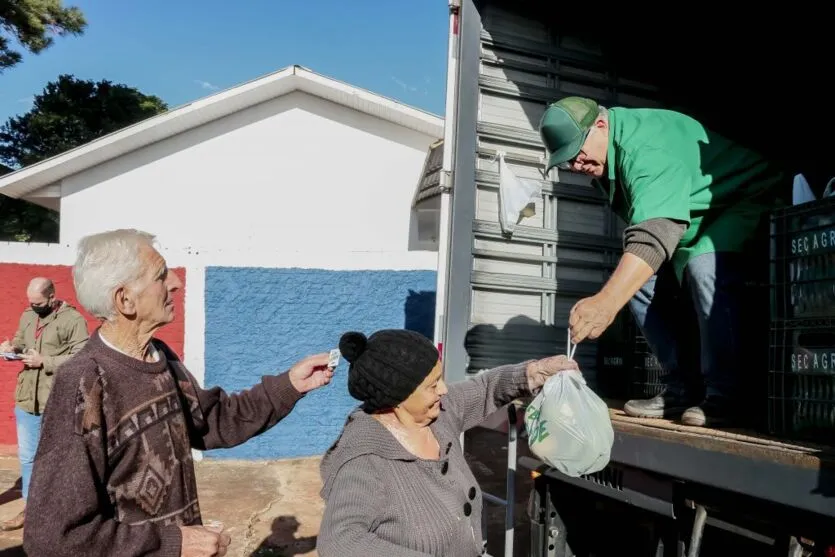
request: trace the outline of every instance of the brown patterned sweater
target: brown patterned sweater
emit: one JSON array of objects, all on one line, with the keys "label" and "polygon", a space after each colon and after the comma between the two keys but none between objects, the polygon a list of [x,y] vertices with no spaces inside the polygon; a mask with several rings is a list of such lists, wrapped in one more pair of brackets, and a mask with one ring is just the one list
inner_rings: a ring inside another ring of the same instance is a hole
[{"label": "brown patterned sweater", "polygon": [[202,524],[191,450],[233,447],[270,428],[290,412],[302,395],[292,387],[287,373],[266,377],[251,389],[231,396],[218,387],[202,390],[173,352],[162,341],[153,341],[161,356],[156,364],[137,360],[106,346],[96,330],[85,347],[59,369],[44,416],[27,505],[23,547],[29,556],[180,556],[181,541],[179,526]]}]

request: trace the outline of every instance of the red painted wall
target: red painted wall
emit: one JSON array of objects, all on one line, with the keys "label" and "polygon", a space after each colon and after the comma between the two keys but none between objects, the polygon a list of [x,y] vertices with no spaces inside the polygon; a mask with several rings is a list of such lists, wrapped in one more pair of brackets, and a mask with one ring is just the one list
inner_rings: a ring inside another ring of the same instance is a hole
[{"label": "red painted wall", "polygon": [[[36,276],[42,276],[52,279],[56,288],[56,297],[71,304],[84,315],[88,323],[88,330],[92,333],[99,325],[98,321],[86,312],[77,301],[73,286],[70,266],[17,264],[0,263],[0,341],[12,338],[15,333],[21,314],[27,307],[26,288],[30,280]],[[14,395],[17,373],[22,367],[19,362],[7,362],[0,357],[0,445],[16,445],[16,426],[14,418]],[[164,327],[159,332],[158,337],[169,345],[180,357],[184,357],[184,298],[185,288],[175,293],[175,304],[176,316],[175,321]],[[174,271],[186,285],[185,269],[176,267]]]}]

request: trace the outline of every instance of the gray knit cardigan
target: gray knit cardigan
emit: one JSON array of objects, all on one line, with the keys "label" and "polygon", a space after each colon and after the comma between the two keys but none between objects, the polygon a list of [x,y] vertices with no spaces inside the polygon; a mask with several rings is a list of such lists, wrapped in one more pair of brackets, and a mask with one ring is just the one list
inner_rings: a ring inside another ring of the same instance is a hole
[{"label": "gray knit cardigan", "polygon": [[420,459],[403,448],[384,426],[358,408],[349,415],[340,436],[325,455],[321,464],[323,487],[321,494],[326,504],[316,548],[320,557],[473,557],[484,553],[481,527],[482,493],[465,459],[459,440],[462,432],[481,423],[487,416],[518,397],[529,395],[525,363],[499,367],[452,386],[442,400],[442,411],[431,427],[441,447],[441,459],[436,461]]}]

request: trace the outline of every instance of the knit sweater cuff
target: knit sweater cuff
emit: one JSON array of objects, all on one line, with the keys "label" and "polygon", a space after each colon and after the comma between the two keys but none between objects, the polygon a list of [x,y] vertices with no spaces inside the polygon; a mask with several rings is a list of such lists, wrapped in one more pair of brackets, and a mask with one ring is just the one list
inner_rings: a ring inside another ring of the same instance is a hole
[{"label": "knit sweater cuff", "polygon": [[182,549],[182,533],[178,525],[169,525],[159,527],[160,543],[160,549],[155,555],[159,557],[180,557]]},{"label": "knit sweater cuff", "polygon": [[508,402],[512,401],[518,398],[529,396],[531,393],[528,380],[527,369],[528,364],[534,360],[528,360],[523,362],[502,367],[496,391]]},{"label": "knit sweater cuff", "polygon": [[651,267],[653,271],[657,272],[665,260],[663,251],[660,250],[655,246],[651,244],[635,243],[628,243],[625,247],[625,252],[630,253],[641,259]]},{"label": "knit sweater cuff", "polygon": [[289,372],[285,372],[275,376],[268,376],[264,378],[263,382],[270,400],[276,410],[289,409],[293,408],[297,401],[304,397],[304,394],[299,392],[293,385],[289,377]]},{"label": "knit sweater cuff", "polygon": [[656,272],[666,260],[671,259],[679,242],[687,228],[685,224],[668,219],[659,218],[646,221],[627,228],[624,233],[624,251],[632,254],[642,259]]}]

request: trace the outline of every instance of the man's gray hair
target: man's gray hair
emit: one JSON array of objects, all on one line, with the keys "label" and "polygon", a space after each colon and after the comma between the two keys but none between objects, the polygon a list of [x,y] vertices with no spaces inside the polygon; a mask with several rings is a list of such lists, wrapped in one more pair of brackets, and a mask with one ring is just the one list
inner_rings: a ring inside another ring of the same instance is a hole
[{"label": "man's gray hair", "polygon": [[608,122],[608,110],[605,106],[601,105],[598,105],[598,116],[599,118]]},{"label": "man's gray hair", "polygon": [[[597,118],[598,118],[608,123],[608,109],[602,105],[598,105],[598,113]],[[589,131],[589,133],[587,137],[598,132],[598,128],[596,126],[592,126]]]},{"label": "man's gray hair", "polygon": [[154,247],[155,236],[149,233],[133,229],[119,229],[84,237],[79,241],[77,257],[73,270],[74,285],[79,303],[91,314],[97,318],[105,320],[113,319],[116,312],[113,301],[113,294],[115,290],[140,278],[144,269],[140,257],[140,251],[143,246]]}]

